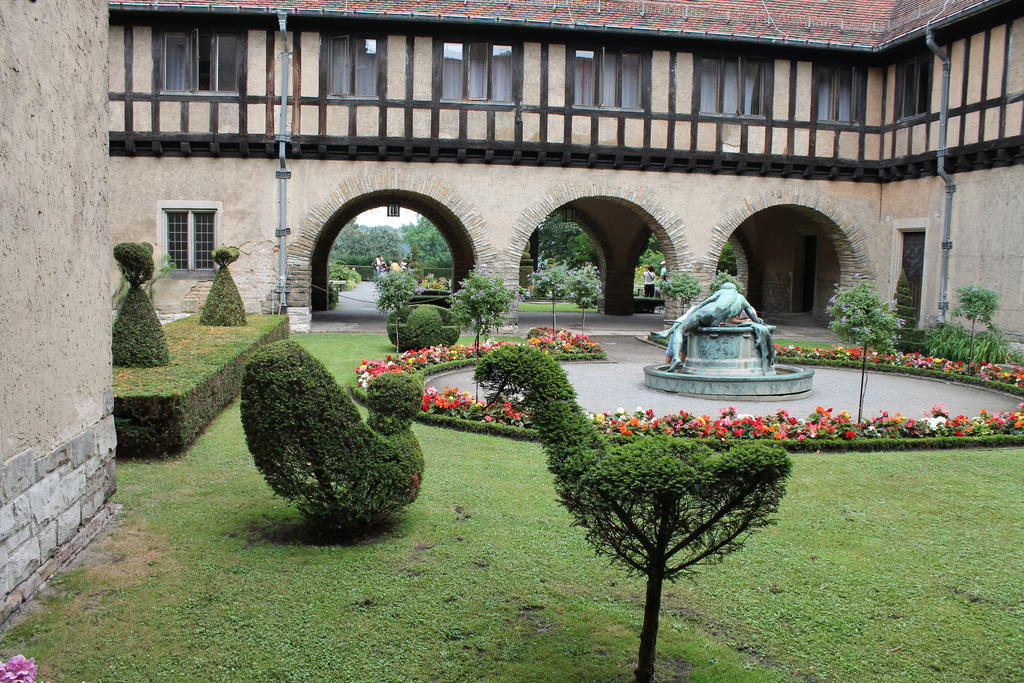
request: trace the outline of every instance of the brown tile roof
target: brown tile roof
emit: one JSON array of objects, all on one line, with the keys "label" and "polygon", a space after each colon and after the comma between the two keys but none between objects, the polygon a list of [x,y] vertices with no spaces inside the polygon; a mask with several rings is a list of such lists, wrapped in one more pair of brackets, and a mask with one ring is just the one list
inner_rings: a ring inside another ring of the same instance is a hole
[{"label": "brown tile roof", "polygon": [[229,12],[270,12],[286,10],[303,13],[346,16],[402,18],[480,23],[516,23],[599,30],[725,35],[742,40],[768,40],[782,42],[819,42],[867,48],[874,48],[924,26],[931,19],[946,19],[968,11],[1017,0],[214,0],[111,0],[111,9],[169,10]]}]

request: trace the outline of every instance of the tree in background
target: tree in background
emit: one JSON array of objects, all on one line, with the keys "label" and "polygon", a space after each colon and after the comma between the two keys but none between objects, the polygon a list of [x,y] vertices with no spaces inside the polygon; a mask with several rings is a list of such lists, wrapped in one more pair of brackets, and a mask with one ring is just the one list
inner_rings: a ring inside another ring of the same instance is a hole
[{"label": "tree in background", "polygon": [[693,276],[688,273],[680,272],[670,273],[667,279],[662,281],[661,286],[661,292],[663,297],[668,300],[679,300],[684,310],[689,303],[698,297],[701,291],[701,286],[699,281]]},{"label": "tree in background", "polygon": [[709,294],[712,294],[717,291],[727,282],[733,283],[742,295],[744,292],[744,286],[737,277],[727,272],[719,271],[716,274],[709,284]]},{"label": "tree in background", "polygon": [[401,260],[407,251],[400,242],[398,230],[383,226],[372,226],[366,227],[350,222],[343,228],[332,246],[329,258],[330,262],[346,265],[369,265],[378,254],[389,262]]},{"label": "tree in background", "polygon": [[599,274],[597,268],[592,264],[587,264],[582,267],[568,272],[566,287],[566,298],[581,309],[581,334],[585,328],[585,317],[587,309],[596,307],[602,298],[602,288]]},{"label": "tree in background", "polygon": [[[418,284],[414,276],[409,271],[390,271],[380,275],[376,280],[377,300],[377,309],[386,316],[397,312],[409,304],[416,291]],[[399,350],[400,330],[396,316],[395,338],[396,350]]]},{"label": "tree in background", "polygon": [[540,298],[546,298],[551,300],[552,310],[552,328],[557,330],[556,317],[556,304],[558,300],[566,298],[568,291],[569,272],[564,264],[548,261],[537,271],[531,275],[531,282],[534,287],[534,295]]},{"label": "tree in background", "polygon": [[589,263],[596,263],[598,259],[597,247],[588,235],[574,222],[564,220],[560,214],[556,212],[547,216],[537,229],[538,235],[538,265],[554,261],[564,264],[570,268],[577,268]]},{"label": "tree in background", "polygon": [[666,260],[657,238],[651,233],[644,251],[638,260],[637,266],[645,270],[648,265],[654,266],[656,272],[660,272],[661,263]]},{"label": "tree in background", "polygon": [[433,269],[452,268],[451,252],[448,244],[435,225],[425,217],[420,216],[416,223],[403,225],[399,230],[400,238],[410,249],[416,251],[419,264],[422,268]]},{"label": "tree in background", "polygon": [[993,316],[998,308],[999,294],[992,290],[976,285],[967,285],[956,288],[956,293],[959,305],[952,311],[953,315],[965,318],[971,322],[970,333],[970,348],[968,356],[969,369],[973,372],[974,360],[974,347],[977,321],[983,322],[990,330]]},{"label": "tree in background", "polygon": [[866,388],[866,370],[868,348],[881,352],[892,350],[897,331],[902,324],[895,311],[891,302],[883,300],[869,280],[861,278],[851,287],[844,289],[838,287],[827,309],[831,319],[829,326],[842,341],[861,346],[862,361],[857,423],[862,422],[864,397]]},{"label": "tree in background", "polygon": [[475,335],[475,343],[478,357],[481,337],[504,324],[510,314],[515,310],[517,303],[517,296],[515,291],[504,283],[500,276],[486,274],[475,269],[461,283],[460,288],[449,297],[451,311],[464,327],[472,329]]},{"label": "tree in background", "polygon": [[738,275],[738,266],[734,249],[730,241],[726,241],[723,246],[716,269],[717,272],[724,272],[734,276]]}]

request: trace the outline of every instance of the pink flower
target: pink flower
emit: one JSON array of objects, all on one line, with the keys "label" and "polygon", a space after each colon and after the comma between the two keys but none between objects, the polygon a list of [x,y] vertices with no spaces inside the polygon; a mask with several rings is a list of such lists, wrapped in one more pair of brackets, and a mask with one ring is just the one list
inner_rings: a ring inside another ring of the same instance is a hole
[{"label": "pink flower", "polygon": [[5,663],[0,663],[0,683],[35,683],[36,679],[37,669],[34,659],[27,659],[21,655],[15,655],[10,660]]}]

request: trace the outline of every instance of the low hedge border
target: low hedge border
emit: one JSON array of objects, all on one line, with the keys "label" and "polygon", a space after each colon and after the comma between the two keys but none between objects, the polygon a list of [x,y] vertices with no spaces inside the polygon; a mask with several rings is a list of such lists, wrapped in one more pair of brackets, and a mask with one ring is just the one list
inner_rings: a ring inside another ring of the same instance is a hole
[{"label": "low hedge border", "polygon": [[288,337],[288,316],[248,316],[248,325],[238,327],[212,327],[199,325],[199,315],[194,315],[165,325],[164,330],[171,352],[170,365],[152,368],[114,368],[115,413],[119,457],[159,458],[174,454],[188,447],[217,414],[239,392],[245,361],[256,348]]}]

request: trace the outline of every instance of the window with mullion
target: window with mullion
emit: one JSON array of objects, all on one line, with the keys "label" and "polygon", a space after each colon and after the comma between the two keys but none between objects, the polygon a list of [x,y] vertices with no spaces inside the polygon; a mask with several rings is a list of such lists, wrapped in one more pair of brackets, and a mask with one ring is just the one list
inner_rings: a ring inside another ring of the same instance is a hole
[{"label": "window with mullion", "polygon": [[378,39],[347,36],[338,36],[331,39],[330,48],[331,69],[330,74],[330,94],[335,95],[362,96],[375,97],[378,93]]},{"label": "window with mullion", "polygon": [[513,49],[511,45],[483,43],[444,43],[442,47],[442,99],[455,100],[473,100],[503,102],[513,102]]},{"label": "window with mullion", "polygon": [[579,106],[595,106],[637,109],[641,108],[641,92],[642,60],[640,54],[606,49],[598,50],[576,50],[574,54],[573,74],[574,78],[574,105]]},{"label": "window with mullion", "polygon": [[767,70],[764,60],[741,57],[714,57],[701,59],[699,92],[699,112],[707,113],[760,116],[765,113],[764,106],[767,97],[765,81]]},{"label": "window with mullion", "polygon": [[929,112],[930,103],[932,58],[929,54],[906,61],[897,68],[897,103],[896,110],[901,118],[907,118]]},{"label": "window with mullion", "polygon": [[189,92],[237,92],[239,75],[239,36],[234,33],[220,33],[195,29],[188,32],[165,32],[164,37],[164,54],[163,87],[164,91]]},{"label": "window with mullion", "polygon": [[167,253],[175,265],[175,270],[182,271],[212,270],[215,266],[211,253],[215,244],[215,231],[216,215],[214,211],[169,210],[165,212]]},{"label": "window with mullion", "polygon": [[816,66],[816,120],[826,122],[852,123],[860,120],[865,85],[864,70],[850,66]]}]

